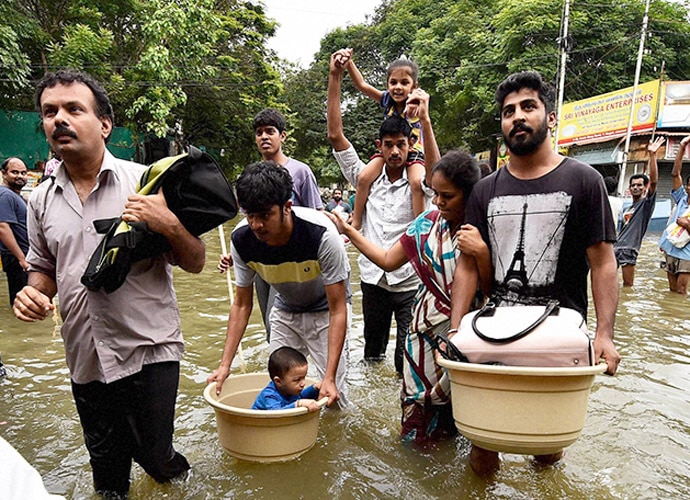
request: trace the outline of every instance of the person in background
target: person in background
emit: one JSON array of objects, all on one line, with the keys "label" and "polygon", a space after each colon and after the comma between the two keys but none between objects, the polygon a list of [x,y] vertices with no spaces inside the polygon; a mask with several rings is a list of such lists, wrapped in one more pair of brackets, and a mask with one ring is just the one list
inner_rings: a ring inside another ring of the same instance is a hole
[{"label": "person in background", "polygon": [[493,170],[489,164],[485,162],[483,162],[479,164],[479,166],[482,178],[487,176],[491,174]]},{"label": "person in background", "polygon": [[60,156],[51,150],[51,158],[46,162],[45,167],[43,172],[43,176],[42,180],[47,178],[51,176],[55,171],[58,166],[61,162]]},{"label": "person in background", "polygon": [[[659,245],[665,256],[665,265],[670,291],[685,295],[687,294],[690,277],[690,243],[678,248],[670,242],[668,236],[669,228],[667,227],[662,234]],[[690,140],[690,134],[681,140],[672,170],[672,189],[671,194],[677,206],[671,220],[686,231],[690,231],[690,211],[688,207],[688,197],[690,193],[690,176],[688,176],[683,185],[682,170],[683,158]]]},{"label": "person in background", "polygon": [[612,213],[614,224],[617,228],[619,224],[620,216],[623,206],[623,199],[617,195],[617,187],[618,183],[615,177],[611,176],[604,177],[604,182],[607,190],[608,198]]},{"label": "person in background", "polygon": [[618,264],[621,268],[623,281],[623,286],[632,286],[634,282],[635,269],[640,247],[656,204],[656,190],[658,182],[658,169],[656,155],[659,148],[665,142],[665,138],[659,137],[654,142],[650,142],[647,147],[647,152],[649,156],[649,178],[644,174],[635,174],[630,177],[629,188],[632,198],[632,203],[622,214],[622,226],[614,246],[614,251]]},{"label": "person in background", "polygon": [[334,188],[331,201],[326,205],[325,209],[327,212],[336,213],[340,217],[347,222],[350,222],[351,218],[352,210],[350,205],[342,199],[342,190],[339,188]]},{"label": "person in background", "polygon": [[287,346],[283,346],[272,352],[268,362],[268,370],[271,381],[258,395],[251,409],[266,410],[274,410],[304,407],[313,412],[319,409],[316,399],[319,395],[320,381],[305,387],[305,382],[308,370],[307,358],[297,350]]},{"label": "person in background", "polygon": [[[610,376],[616,372],[620,357],[613,342],[615,314],[618,300],[617,271],[613,247],[616,234],[603,180],[600,174],[590,166],[573,159],[564,157],[553,151],[551,137],[556,121],[554,88],[539,73],[528,71],[509,75],[497,88],[495,97],[500,111],[502,135],[511,155],[507,165],[477,183],[467,204],[466,223],[478,230],[490,251],[493,274],[489,295],[496,305],[542,305],[556,299],[561,306],[574,308],[586,319],[588,306],[587,278],[590,274],[596,319],[596,332],[594,340],[595,361],[605,360]],[[449,339],[457,330],[462,318],[470,309],[485,265],[468,253],[462,253],[456,267],[451,294],[452,306]],[[498,453],[472,445],[469,464],[478,475],[494,473],[501,466]],[[538,462],[549,464],[562,458],[562,452],[535,457]]]},{"label": "person in background", "polygon": [[9,293],[9,304],[12,305],[18,292],[27,284],[27,273],[28,265],[26,258],[29,248],[29,242],[27,232],[27,206],[21,192],[26,183],[28,169],[22,160],[15,157],[4,159],[1,169],[3,182],[0,188],[0,255],[3,270],[7,277]]},{"label": "person in background", "polygon": [[[186,458],[173,448],[175,405],[179,381],[180,361],[184,351],[179,312],[173,284],[172,263],[191,273],[200,273],[205,263],[205,247],[202,241],[188,232],[168,206],[163,192],[148,196],[134,194],[145,166],[115,158],[105,147],[113,127],[113,112],[107,93],[89,74],[68,70],[45,74],[37,86],[35,99],[47,140],[64,161],[48,182],[41,183],[32,193],[29,201],[28,226],[30,246],[28,283],[17,295],[13,310],[18,319],[29,322],[45,319],[54,310],[53,297],[59,293],[63,323],[61,330],[71,381],[71,387],[90,459],[95,491],[107,498],[126,498],[129,492],[132,461],[136,461],[156,482],[167,482],[186,473],[190,466]],[[128,223],[144,222],[150,230],[164,235],[171,247],[169,253],[134,263],[122,286],[111,293],[88,290],[79,280],[102,236],[93,228],[93,220],[120,217]]]},{"label": "person in background", "polygon": [[[307,207],[319,210],[324,208],[317,182],[314,174],[308,165],[287,156],[283,151],[283,145],[287,137],[287,123],[283,114],[273,108],[266,108],[259,112],[253,119],[256,146],[264,161],[271,161],[285,168],[290,174],[293,180],[292,195],[292,201],[295,206]],[[263,321],[266,331],[266,339],[270,342],[270,325],[269,316],[275,300],[275,291],[257,274],[255,285],[258,301]],[[223,274],[232,264],[231,255],[221,255],[218,270]]]},{"label": "person in background", "polygon": [[257,148],[264,161],[272,161],[288,170],[293,180],[292,199],[294,205],[322,210],[323,206],[315,176],[310,167],[302,162],[287,156],[283,150],[283,145],[287,138],[287,123],[283,114],[273,108],[265,108],[254,117],[253,126]]},{"label": "person in background", "polygon": [[[2,185],[0,185],[0,258],[3,270],[7,276],[10,308],[17,294],[27,283],[27,267],[26,257],[29,247],[26,224],[27,209],[25,201],[20,192],[25,185],[28,171],[23,161],[15,157],[9,157],[2,162]],[[7,371],[0,357],[0,378],[6,376]]]}]

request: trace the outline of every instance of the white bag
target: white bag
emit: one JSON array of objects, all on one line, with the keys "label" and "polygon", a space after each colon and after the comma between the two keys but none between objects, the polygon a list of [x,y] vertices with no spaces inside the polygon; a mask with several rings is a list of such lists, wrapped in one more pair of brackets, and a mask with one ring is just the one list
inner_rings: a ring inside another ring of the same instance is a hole
[{"label": "white bag", "polygon": [[684,248],[690,241],[690,235],[686,229],[680,226],[674,221],[666,228],[667,236],[668,241],[673,245],[678,248]]},{"label": "white bag", "polygon": [[471,363],[505,364],[510,366],[563,367],[594,366],[594,350],[585,322],[580,313],[572,309],[558,306],[557,302],[553,302],[546,306],[496,306],[490,302],[478,311],[471,312],[463,317],[458,331],[451,341]]}]

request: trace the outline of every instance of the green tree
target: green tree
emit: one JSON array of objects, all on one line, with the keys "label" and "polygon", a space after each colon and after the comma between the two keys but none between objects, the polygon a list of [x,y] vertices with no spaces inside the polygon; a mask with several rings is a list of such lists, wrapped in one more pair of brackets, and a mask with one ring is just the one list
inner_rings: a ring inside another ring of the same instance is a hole
[{"label": "green tree", "polygon": [[247,150],[245,136],[247,118],[264,103],[278,102],[282,87],[279,74],[274,68],[275,55],[265,49],[265,41],[275,33],[275,23],[266,18],[263,6],[241,0],[77,0],[5,0],[0,8],[0,41],[4,41],[0,54],[3,72],[9,76],[1,82],[0,91],[11,87],[15,92],[0,92],[0,107],[6,109],[32,109],[33,84],[47,71],[62,67],[71,67],[87,71],[103,83],[111,96],[118,123],[129,127],[141,135],[164,136],[172,130],[181,130],[187,134],[186,140],[209,148],[218,154],[227,169],[245,163]]},{"label": "green tree", "polygon": [[[496,85],[511,72],[537,69],[552,83],[557,84],[560,58],[558,41],[565,0],[440,0],[436,2],[417,0],[387,0],[378,6],[370,23],[333,31],[322,39],[320,52],[311,67],[286,79],[286,99],[291,109],[300,104],[300,114],[306,116],[297,133],[303,141],[302,156],[321,155],[326,141],[323,113],[327,80],[327,60],[331,53],[341,47],[354,47],[356,62],[369,82],[376,85],[384,85],[384,70],[388,62],[404,54],[412,57],[420,66],[420,86],[431,94],[431,111],[438,142],[443,151],[456,146],[478,151],[491,148],[499,131],[498,114],[493,98]],[[566,68],[565,100],[573,101],[632,85],[644,10],[644,0],[577,0],[571,2],[570,17],[571,48]],[[642,69],[641,82],[658,78],[663,64],[668,79],[690,80],[690,25],[687,1],[654,0],[651,4],[648,35]],[[359,107],[363,100],[349,85],[345,76],[344,94],[346,134],[361,154],[365,155],[367,141],[361,139],[362,129],[377,130],[365,115],[370,111],[376,124],[381,117],[375,109]]]},{"label": "green tree", "polygon": [[279,63],[275,54],[266,48],[266,39],[275,33],[275,22],[266,18],[263,7],[246,2],[234,7],[237,2],[227,0],[216,5],[221,25],[221,35],[218,41],[217,74],[209,85],[195,85],[187,88],[188,101],[180,115],[186,139],[192,144],[205,144],[216,156],[226,171],[234,178],[245,165],[260,158],[255,146],[252,120],[255,114],[265,107],[274,107],[286,111],[281,101],[283,90],[280,73],[276,69]]}]

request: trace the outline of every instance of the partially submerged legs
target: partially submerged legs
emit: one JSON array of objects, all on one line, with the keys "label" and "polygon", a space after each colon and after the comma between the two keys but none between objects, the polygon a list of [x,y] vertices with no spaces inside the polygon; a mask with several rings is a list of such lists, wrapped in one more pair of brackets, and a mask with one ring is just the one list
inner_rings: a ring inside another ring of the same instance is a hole
[{"label": "partially submerged legs", "polygon": [[[473,444],[470,453],[470,465],[475,474],[481,477],[487,477],[497,472],[500,468],[500,458],[498,452],[487,450]],[[553,454],[535,455],[534,459],[537,465],[550,466],[561,460],[565,452],[561,450]]]}]

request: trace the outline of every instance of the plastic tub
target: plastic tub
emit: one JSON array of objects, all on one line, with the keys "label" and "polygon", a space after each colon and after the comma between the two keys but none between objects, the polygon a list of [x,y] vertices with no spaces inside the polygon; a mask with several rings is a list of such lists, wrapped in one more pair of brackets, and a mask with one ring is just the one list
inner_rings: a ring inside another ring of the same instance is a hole
[{"label": "plastic tub", "polygon": [[[249,409],[259,393],[270,381],[267,373],[256,373],[230,376],[225,381],[220,395],[216,395],[216,383],[208,384],[203,393],[205,399],[214,408],[220,442],[226,452],[237,458],[255,462],[274,462],[290,460],[298,457],[313,447],[318,435],[320,411],[310,413],[306,408],[299,408],[280,410],[255,410]],[[327,401],[327,397],[318,401],[319,407],[323,407]],[[315,380],[307,380],[307,384],[313,384]]]},{"label": "plastic tub", "polygon": [[584,426],[590,390],[596,374],[604,373],[606,365],[587,367],[543,368],[489,365],[455,362],[439,358],[439,364],[447,369],[450,375],[453,416],[458,430],[477,446],[497,452],[537,455],[557,453],[577,440]]}]

